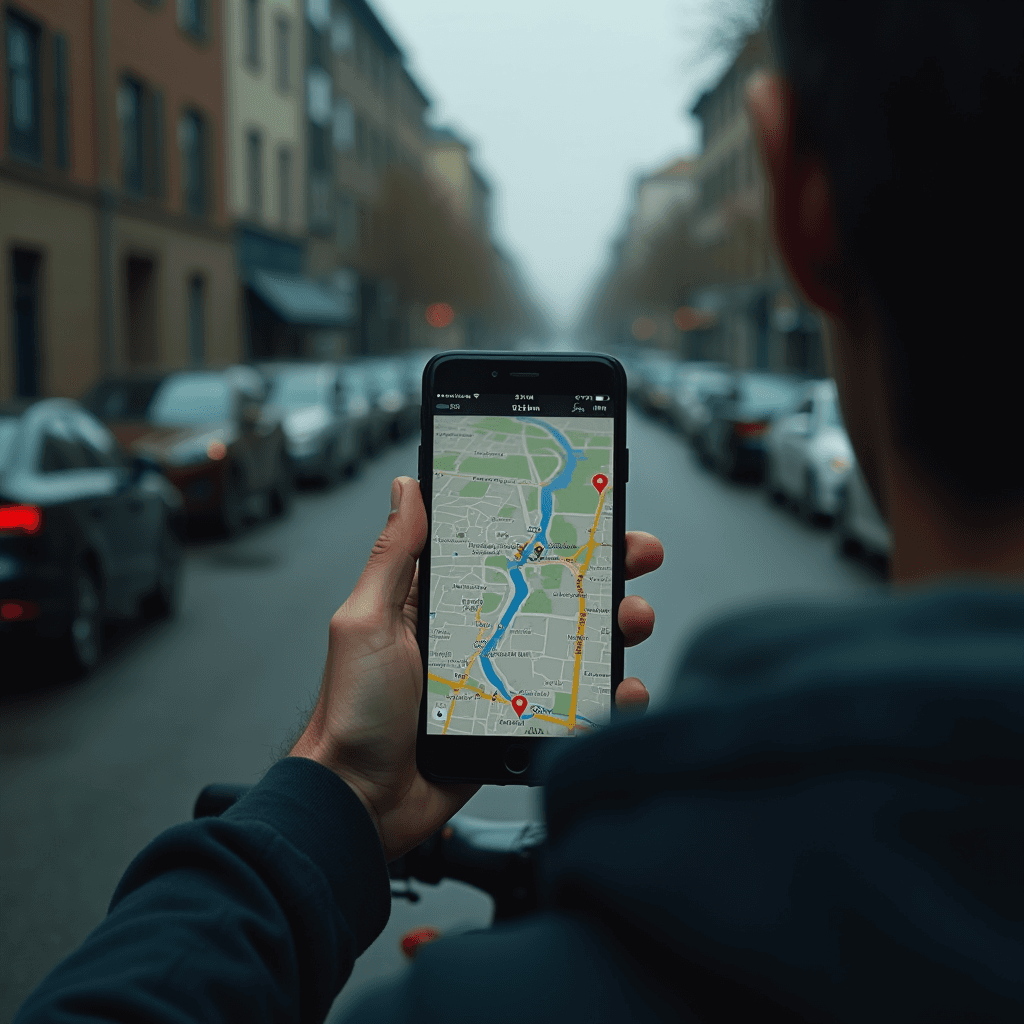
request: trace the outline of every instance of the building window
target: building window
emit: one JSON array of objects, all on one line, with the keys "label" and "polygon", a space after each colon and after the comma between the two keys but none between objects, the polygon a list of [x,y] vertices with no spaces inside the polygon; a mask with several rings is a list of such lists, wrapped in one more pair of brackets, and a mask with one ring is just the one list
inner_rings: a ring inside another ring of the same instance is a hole
[{"label": "building window", "polygon": [[157,361],[156,270],[154,260],[145,257],[129,256],[125,261],[126,315],[126,356],[129,367],[145,367],[155,365]]},{"label": "building window", "polygon": [[356,156],[359,163],[365,163],[367,155],[367,134],[365,122],[361,115],[356,115],[355,122],[355,140]]},{"label": "building window", "polygon": [[207,37],[207,0],[177,0],[177,18],[180,29],[195,40],[204,42]]},{"label": "building window", "polygon": [[192,366],[197,367],[203,366],[205,362],[206,344],[205,320],[206,314],[206,284],[203,276],[197,274],[189,278],[187,285],[187,319],[189,360]]},{"label": "building window", "polygon": [[332,52],[341,55],[350,55],[354,48],[354,35],[351,17],[346,11],[336,11],[333,16],[331,23],[330,41]]},{"label": "building window", "polygon": [[14,156],[35,162],[41,161],[40,103],[39,88],[39,54],[40,32],[39,27],[9,12],[6,19],[7,79],[9,145],[10,151]]},{"label": "building window", "polygon": [[292,180],[292,154],[289,148],[283,146],[278,149],[278,209],[281,227],[287,229],[292,218],[291,203],[293,185]]},{"label": "building window", "polygon": [[117,107],[120,126],[123,186],[127,192],[141,196],[145,190],[145,173],[143,119],[143,87],[138,81],[126,77],[121,83],[118,94]]},{"label": "building window", "polygon": [[40,393],[40,280],[41,254],[29,250],[13,249],[11,260],[12,301],[11,318],[13,330],[14,354],[15,394],[19,397],[37,397]]},{"label": "building window", "polygon": [[277,62],[277,87],[282,92],[287,92],[291,87],[291,32],[290,23],[287,18],[279,17],[276,22]]},{"label": "building window", "polygon": [[178,132],[181,157],[183,208],[194,217],[202,217],[207,213],[206,160],[206,139],[205,124],[201,115],[195,111],[187,111],[180,117]]},{"label": "building window", "polygon": [[357,237],[357,211],[355,202],[349,197],[342,195],[338,199],[337,211],[336,244],[341,251],[348,251],[355,245]]},{"label": "building window", "polygon": [[261,55],[260,38],[260,0],[243,0],[243,9],[244,23],[243,27],[244,57],[246,64],[254,71],[259,71]]},{"label": "building window", "polygon": [[54,107],[54,157],[56,166],[65,171],[69,165],[69,103],[68,80],[68,49],[67,38],[63,35],[55,35],[53,39]]},{"label": "building window", "polygon": [[246,138],[246,151],[248,210],[250,217],[259,218],[263,211],[263,143],[261,134],[257,131],[250,131]]},{"label": "building window", "polygon": [[339,97],[334,104],[332,130],[332,139],[335,150],[339,152],[347,152],[355,146],[356,122],[354,109],[352,105],[347,99]]}]

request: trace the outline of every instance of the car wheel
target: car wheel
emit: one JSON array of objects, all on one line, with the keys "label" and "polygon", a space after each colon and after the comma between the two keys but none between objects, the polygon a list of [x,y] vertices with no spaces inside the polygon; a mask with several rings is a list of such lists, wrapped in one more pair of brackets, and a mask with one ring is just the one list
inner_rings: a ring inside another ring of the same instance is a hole
[{"label": "car wheel", "polygon": [[804,491],[800,503],[800,514],[811,526],[818,526],[823,524],[825,518],[819,508],[817,479],[812,472],[808,472],[805,477]]},{"label": "car wheel", "polygon": [[224,480],[221,506],[218,516],[219,524],[221,531],[226,538],[233,538],[239,534],[245,524],[245,492],[240,473],[234,466],[227,468]]},{"label": "car wheel", "polygon": [[719,463],[719,468],[722,475],[729,480],[736,480],[738,475],[738,453],[735,443],[726,443],[725,452]]},{"label": "car wheel", "polygon": [[151,620],[173,617],[176,613],[179,601],[183,550],[181,541],[172,524],[167,522],[162,533],[158,552],[159,562],[156,584],[153,590],[142,601],[142,612],[144,619]]},{"label": "car wheel", "polygon": [[71,678],[79,678],[91,672],[101,660],[103,647],[103,613],[101,588],[93,570],[86,563],[78,563],[72,583],[72,607],[69,628],[62,640],[59,661],[61,666]]},{"label": "car wheel", "polygon": [[835,525],[837,548],[841,556],[851,557],[859,553],[861,549],[860,545],[850,532],[849,523],[848,498],[845,489],[840,495],[838,509],[835,519]]},{"label": "car wheel", "polygon": [[781,489],[777,486],[775,475],[772,468],[772,463],[770,458],[766,456],[764,466],[764,483],[768,499],[772,504],[781,505],[785,502],[785,496]]},{"label": "car wheel", "polygon": [[290,510],[294,486],[293,473],[288,459],[283,456],[279,459],[278,471],[270,495],[270,513],[273,518],[284,518]]},{"label": "car wheel", "polygon": [[331,488],[338,483],[342,475],[343,467],[339,464],[336,445],[331,443],[324,451],[320,481],[321,485],[326,488]]}]

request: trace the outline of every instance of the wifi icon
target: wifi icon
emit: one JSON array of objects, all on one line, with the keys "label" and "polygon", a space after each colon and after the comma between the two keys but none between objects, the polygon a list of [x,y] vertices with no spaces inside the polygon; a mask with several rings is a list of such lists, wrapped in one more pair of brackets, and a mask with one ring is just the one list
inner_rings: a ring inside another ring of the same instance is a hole
[{"label": "wifi icon", "polygon": [[476,399],[480,398],[479,397],[479,393],[474,393],[473,397]]}]

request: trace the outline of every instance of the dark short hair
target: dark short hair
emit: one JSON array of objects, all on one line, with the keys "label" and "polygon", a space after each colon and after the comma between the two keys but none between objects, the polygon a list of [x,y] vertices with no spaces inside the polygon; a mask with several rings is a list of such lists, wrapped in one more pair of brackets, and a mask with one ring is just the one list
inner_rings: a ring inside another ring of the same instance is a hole
[{"label": "dark short hair", "polygon": [[925,472],[968,501],[1006,501],[1024,498],[1024,399],[1021,252],[1023,241],[1020,141],[1024,7],[1020,0],[867,0],[774,0],[769,9],[768,32],[780,71],[794,92],[794,141],[800,151],[820,154],[830,174],[846,262],[881,314],[890,353],[901,443]]}]

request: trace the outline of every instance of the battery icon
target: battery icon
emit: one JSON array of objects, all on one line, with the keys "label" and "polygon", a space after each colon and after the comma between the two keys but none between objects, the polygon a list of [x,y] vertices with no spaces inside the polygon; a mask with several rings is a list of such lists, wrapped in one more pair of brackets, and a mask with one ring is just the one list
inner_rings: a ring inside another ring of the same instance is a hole
[{"label": "battery icon", "polygon": [[611,396],[603,395],[595,395],[594,400],[599,402],[608,401]]}]

